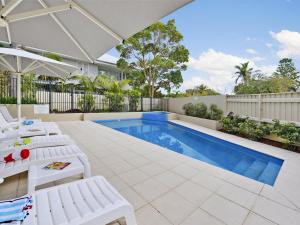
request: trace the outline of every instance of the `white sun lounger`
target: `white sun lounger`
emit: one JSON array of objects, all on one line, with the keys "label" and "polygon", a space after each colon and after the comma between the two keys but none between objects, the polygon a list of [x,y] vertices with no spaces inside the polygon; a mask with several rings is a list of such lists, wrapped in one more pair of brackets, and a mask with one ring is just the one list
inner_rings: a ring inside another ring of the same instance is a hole
[{"label": "white sun lounger", "polygon": [[[5,120],[9,123],[19,123],[18,119],[17,118],[13,118],[9,112],[6,106],[0,106],[0,112],[3,116]],[[27,120],[33,121],[33,125],[50,126],[56,126],[58,125],[54,122],[44,122],[39,119],[29,119]],[[21,122],[25,121],[27,119],[25,118],[21,118]]]},{"label": "white sun lounger", "polygon": [[0,162],[0,184],[1,182],[1,178],[3,179],[10,176],[15,175],[28,170],[30,165],[37,163],[45,162],[49,161],[50,162],[65,159],[72,156],[77,156],[80,160],[84,166],[84,177],[90,177],[91,173],[90,165],[87,156],[80,150],[78,146],[74,145],[66,145],[68,146],[63,146],[43,148],[38,148],[30,150],[30,154],[29,158],[8,163]]},{"label": "white sun lounger", "polygon": [[9,132],[18,132],[21,137],[35,136],[38,135],[61,134],[61,132],[57,125],[56,124],[54,125],[47,126],[47,124],[43,125],[33,125],[23,126],[18,123],[12,122],[14,123],[8,123],[4,118],[2,114],[0,112],[0,127],[2,131]]},{"label": "white sun lounger", "polygon": [[[10,139],[0,142],[0,154],[4,153],[3,154],[12,152],[12,151],[25,148],[31,150],[37,148],[53,147],[58,146],[62,146],[75,144],[75,142],[67,135],[52,135],[50,136],[39,136],[31,137],[30,139],[30,143],[25,145],[22,138],[14,138]],[[16,141],[17,142],[21,144],[20,146],[15,146]]]},{"label": "white sun lounger", "polygon": [[137,225],[133,208],[130,203],[117,192],[114,187],[107,182],[106,179],[100,176],[97,176],[81,180],[44,189],[37,191],[32,194],[33,206],[28,215],[23,222],[22,225],[104,225],[124,217],[127,225]]}]

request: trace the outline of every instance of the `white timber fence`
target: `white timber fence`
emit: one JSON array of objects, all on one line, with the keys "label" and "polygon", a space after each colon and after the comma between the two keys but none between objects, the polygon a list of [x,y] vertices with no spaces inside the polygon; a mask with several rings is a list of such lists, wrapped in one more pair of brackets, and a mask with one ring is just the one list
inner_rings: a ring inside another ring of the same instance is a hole
[{"label": "white timber fence", "polygon": [[290,121],[298,123],[300,122],[300,92],[291,92],[287,93],[262,94],[250,95],[230,95],[226,96],[226,112],[233,112],[236,114],[241,115],[248,116],[259,121],[270,121],[276,119],[283,121]]},{"label": "white timber fence", "polygon": [[277,119],[281,121],[288,121],[296,123],[298,125],[300,125],[300,92],[290,92],[288,93],[260,94],[238,95],[225,95],[211,96],[197,96],[181,98],[171,98],[169,101],[169,111],[181,114],[184,114],[183,106],[188,103],[192,103],[195,104],[200,102],[205,103],[208,107],[212,104],[216,104],[220,108],[223,110],[225,115],[231,112],[237,115],[249,117],[258,121],[264,121],[268,122],[274,120],[272,119]]}]

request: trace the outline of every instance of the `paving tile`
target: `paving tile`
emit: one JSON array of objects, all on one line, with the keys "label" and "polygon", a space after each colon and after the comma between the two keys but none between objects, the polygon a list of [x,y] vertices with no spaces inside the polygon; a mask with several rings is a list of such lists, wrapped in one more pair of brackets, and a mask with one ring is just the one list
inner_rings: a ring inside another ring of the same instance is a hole
[{"label": "paving tile", "polygon": [[180,195],[174,191],[171,191],[152,202],[151,205],[152,205],[173,224],[179,224],[189,215],[196,209],[196,206],[192,204],[188,201],[186,200]]},{"label": "paving tile", "polygon": [[238,174],[232,174],[232,176],[227,180],[228,182],[240,187],[248,190],[252,192],[257,194],[261,192],[262,189],[264,184],[246,177],[242,176]]},{"label": "paving tile", "polygon": [[279,204],[262,197],[259,197],[256,202],[254,207],[253,207],[252,211],[276,223],[283,225],[299,225],[300,223],[300,214],[299,212],[283,206]]},{"label": "paving tile", "polygon": [[168,171],[161,174],[155,176],[154,178],[158,180],[158,181],[171,188],[177,186],[187,180],[181,176],[178,175],[172,172]]},{"label": "paving tile", "polygon": [[136,211],[136,217],[138,225],[173,225],[164,217],[155,209],[150,205],[149,204]]},{"label": "paving tile", "polygon": [[120,173],[119,176],[124,182],[131,186],[135,184],[139,183],[147,179],[149,176],[137,169],[134,169],[124,173]]},{"label": "paving tile", "polygon": [[260,194],[262,196],[269,199],[270,200],[274,201],[282,205],[286,206],[290,208],[298,210],[297,209],[297,207],[293,204],[285,197],[280,193],[278,192],[276,188],[266,185],[265,185],[262,190]]},{"label": "paving tile", "polygon": [[225,183],[224,181],[211,175],[208,175],[204,172],[202,172],[191,178],[191,180],[211,190],[211,191],[215,191]]},{"label": "paving tile", "polygon": [[257,199],[258,195],[254,194],[255,193],[250,192],[231,184],[228,183],[224,185],[216,192],[223,197],[228,199],[246,208],[251,209],[254,204],[256,199]]},{"label": "paving tile", "polygon": [[129,187],[119,176],[114,176],[107,179],[118,191],[120,191]]},{"label": "paving tile", "polygon": [[147,204],[146,200],[145,200],[140,196],[131,188],[125,188],[127,189],[122,189],[120,192],[124,198],[128,200],[133,206],[135,210],[136,210]]},{"label": "paving tile", "polygon": [[127,160],[126,159],[124,159],[132,165],[136,167],[138,167],[146,165],[150,163],[151,162],[150,160],[145,158],[146,157],[138,156],[139,155],[136,156],[131,158]]},{"label": "paving tile", "polygon": [[212,192],[202,186],[190,181],[188,181],[184,183],[175,188],[174,191],[180,194],[182,197],[191,202],[197,206],[199,206],[212,195]]},{"label": "paving tile", "polygon": [[[225,225],[225,224],[214,217],[210,215],[201,209],[197,209],[197,210],[193,212],[190,216],[187,217],[181,225]],[[261,224],[257,224],[255,225],[259,225]]]},{"label": "paving tile", "polygon": [[173,168],[172,171],[173,172],[174,172],[186,178],[190,178],[194,176],[198,173],[199,173],[199,170],[194,168],[191,166],[184,164]]},{"label": "paving tile", "polygon": [[243,225],[276,225],[276,224],[254,213],[250,213],[246,219],[246,220]]},{"label": "paving tile", "polygon": [[152,164],[148,164],[144,166],[138,168],[141,170],[141,171],[151,176],[153,176],[164,172],[165,170],[166,172],[166,169],[160,165],[156,163],[150,163]]},{"label": "paving tile", "polygon": [[159,182],[155,179],[153,178],[151,178],[138,184],[133,186],[134,189],[140,196],[148,201],[151,201],[155,199],[164,193],[165,193],[170,189],[167,186]]},{"label": "paving tile", "polygon": [[208,199],[208,200],[200,207],[211,215],[217,218],[227,224],[232,225],[241,225],[249,212],[248,210],[228,200],[217,195],[214,195]]},{"label": "paving tile", "polygon": [[98,167],[100,168],[92,169],[92,174],[93,176],[98,175],[104,176],[105,178],[109,178],[114,176],[116,175],[110,168],[106,167]]},{"label": "paving tile", "polygon": [[112,171],[118,175],[118,174],[126,172],[132,169],[134,169],[134,166],[133,166],[127,162],[123,160],[122,161],[116,162],[112,164],[109,164],[108,166]]},{"label": "paving tile", "polygon": [[173,168],[178,165],[182,163],[178,160],[171,159],[167,158],[166,160],[165,158],[162,160],[157,161],[157,163],[161,165],[163,167],[167,169],[169,169]]}]

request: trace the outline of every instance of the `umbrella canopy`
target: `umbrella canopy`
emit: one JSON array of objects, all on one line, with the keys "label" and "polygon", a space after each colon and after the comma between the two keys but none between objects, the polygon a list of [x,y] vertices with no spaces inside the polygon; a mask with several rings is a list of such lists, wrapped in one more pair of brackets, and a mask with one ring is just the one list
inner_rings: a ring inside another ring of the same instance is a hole
[{"label": "umbrella canopy", "polygon": [[0,10],[0,41],[7,43],[21,44],[28,49],[33,49],[44,50],[86,61],[93,62],[110,49],[129,37],[177,9],[192,1],[193,0],[75,0],[1,0],[2,6]]},{"label": "umbrella canopy", "polygon": [[32,53],[20,49],[6,48],[0,48],[0,70],[8,71],[17,75],[17,94],[18,114],[18,118],[21,119],[21,76],[22,74],[31,72],[44,75],[60,77],[68,75],[72,72],[79,69],[77,67],[45,57]]}]

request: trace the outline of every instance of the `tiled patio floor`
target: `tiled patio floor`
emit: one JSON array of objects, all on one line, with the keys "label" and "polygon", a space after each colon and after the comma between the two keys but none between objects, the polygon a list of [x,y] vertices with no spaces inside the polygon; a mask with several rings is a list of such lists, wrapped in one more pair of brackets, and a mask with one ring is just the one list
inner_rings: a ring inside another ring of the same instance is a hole
[{"label": "tiled patio floor", "polygon": [[[92,122],[77,122],[63,122],[59,123],[63,132],[71,136],[88,156],[91,162],[93,175],[103,175],[132,203],[136,211],[138,225],[219,225],[223,224],[232,225],[270,225],[274,224],[291,225],[300,225],[300,154],[294,153],[207,129],[177,121],[190,127],[262,151],[286,159],[274,187],[269,186],[244,177],[170,151]],[[0,199],[6,199],[26,194],[26,173],[23,174],[6,179],[4,183],[0,185]],[[67,181],[60,181],[56,184]]]}]

